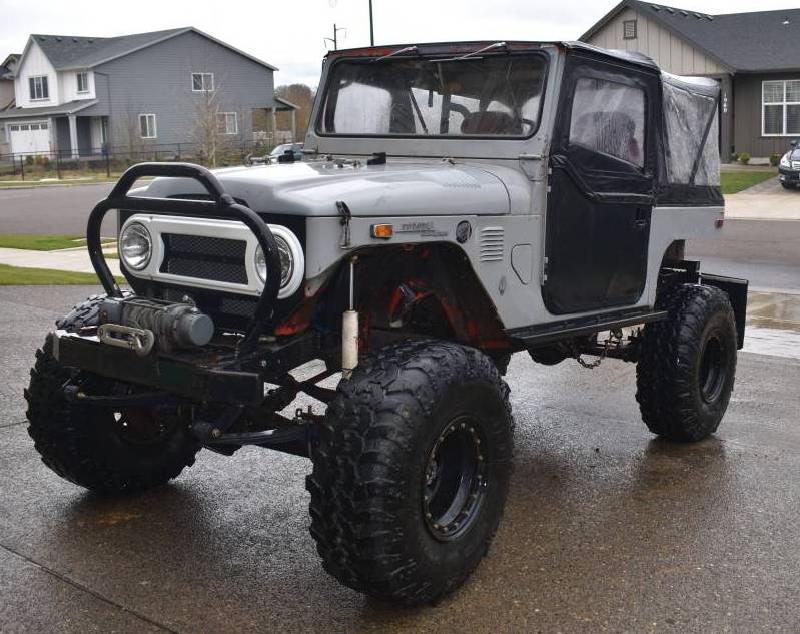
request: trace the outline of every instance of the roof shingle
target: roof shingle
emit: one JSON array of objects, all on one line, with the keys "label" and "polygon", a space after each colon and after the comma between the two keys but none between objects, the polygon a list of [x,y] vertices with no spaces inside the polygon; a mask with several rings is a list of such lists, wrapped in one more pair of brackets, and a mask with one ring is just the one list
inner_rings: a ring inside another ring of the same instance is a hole
[{"label": "roof shingle", "polygon": [[743,72],[771,71],[800,69],[800,51],[796,44],[800,39],[800,9],[793,9],[714,15],[637,0],[625,0],[580,39],[585,40],[623,6],[629,6],[695,44],[734,71]]}]

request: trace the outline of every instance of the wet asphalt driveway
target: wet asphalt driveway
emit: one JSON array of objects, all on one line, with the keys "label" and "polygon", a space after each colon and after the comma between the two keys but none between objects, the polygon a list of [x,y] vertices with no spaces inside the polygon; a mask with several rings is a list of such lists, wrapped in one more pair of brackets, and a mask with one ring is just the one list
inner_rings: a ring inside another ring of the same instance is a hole
[{"label": "wet asphalt driveway", "polygon": [[471,581],[454,597],[433,608],[405,611],[374,603],[338,585],[321,570],[309,535],[303,478],[310,468],[305,460],[257,449],[242,450],[231,459],[202,451],[196,465],[168,487],[134,498],[105,501],[61,480],[42,466],[26,433],[21,393],[35,348],[62,307],[91,292],[86,288],[0,288],[0,632],[272,632],[401,631],[554,632],[598,631],[797,632],[800,628],[800,435],[800,360],[744,353],[739,356],[739,373],[731,407],[717,437],[695,446],[677,446],[653,440],[640,420],[634,397],[634,366],[612,361],[591,372],[569,363],[546,369],[517,354],[508,377],[517,424],[516,465],[507,510],[491,552]]}]

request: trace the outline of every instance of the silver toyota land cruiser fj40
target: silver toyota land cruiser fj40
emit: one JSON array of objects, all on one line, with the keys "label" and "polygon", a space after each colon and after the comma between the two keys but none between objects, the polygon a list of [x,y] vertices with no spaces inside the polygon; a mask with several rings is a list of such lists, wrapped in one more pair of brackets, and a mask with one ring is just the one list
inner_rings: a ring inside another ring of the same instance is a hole
[{"label": "silver toyota land cruiser fj40", "polygon": [[[202,447],[229,455],[245,444],[308,456],[311,532],[326,570],[343,584],[379,599],[410,605],[436,601],[464,583],[487,551],[504,509],[511,471],[514,422],[504,376],[511,354],[524,351],[540,364],[610,358],[637,363],[637,400],[649,431],[673,442],[695,442],[715,432],[728,405],[743,337],[747,282],[705,273],[684,253],[687,240],[717,236],[723,227],[724,205],[719,185],[718,86],[714,80],[668,76],[650,58],[571,43],[471,42],[353,49],[328,53],[303,152],[307,160],[211,171],[187,163],[134,165],[88,217],[88,250],[106,294],[91,297],[62,318],[39,351],[27,395],[30,434],[45,463],[60,476],[101,494],[143,491],[176,477]],[[101,219],[112,208],[118,216],[120,264],[131,290],[119,289],[99,246]],[[290,407],[300,392],[326,405],[324,415]],[[311,377],[289,373],[313,359],[324,370]],[[341,372],[336,390],[319,384]],[[140,177],[157,177],[132,191]]]}]

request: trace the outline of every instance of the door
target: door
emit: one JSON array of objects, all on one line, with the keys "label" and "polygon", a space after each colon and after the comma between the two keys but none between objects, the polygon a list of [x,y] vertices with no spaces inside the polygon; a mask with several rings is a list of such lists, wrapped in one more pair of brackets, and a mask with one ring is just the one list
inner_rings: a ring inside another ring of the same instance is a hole
[{"label": "door", "polygon": [[47,122],[33,122],[35,123],[13,124],[8,125],[11,152],[15,154],[32,155],[49,154],[50,150],[50,141],[49,127]]},{"label": "door", "polygon": [[634,304],[640,298],[646,283],[650,221],[653,204],[655,137],[651,119],[658,88],[658,76],[652,73],[578,57],[571,57],[567,64],[550,164],[551,170],[546,227],[546,259],[543,297],[549,311],[558,315]]}]

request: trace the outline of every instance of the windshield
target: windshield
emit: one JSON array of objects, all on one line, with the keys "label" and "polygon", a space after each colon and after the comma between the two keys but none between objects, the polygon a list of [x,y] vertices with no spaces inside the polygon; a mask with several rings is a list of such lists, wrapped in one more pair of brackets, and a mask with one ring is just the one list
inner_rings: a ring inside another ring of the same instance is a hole
[{"label": "windshield", "polygon": [[376,61],[344,60],[333,66],[318,126],[319,134],[357,135],[528,137],[538,128],[543,87],[546,70],[546,60],[542,55],[501,56],[453,61],[437,61],[433,59],[396,59]]}]

